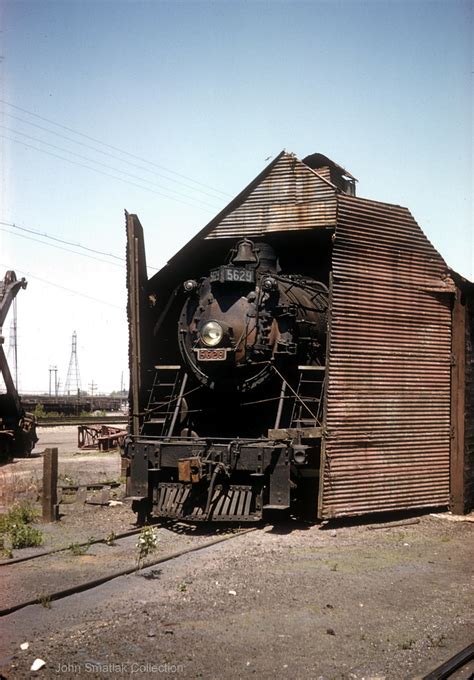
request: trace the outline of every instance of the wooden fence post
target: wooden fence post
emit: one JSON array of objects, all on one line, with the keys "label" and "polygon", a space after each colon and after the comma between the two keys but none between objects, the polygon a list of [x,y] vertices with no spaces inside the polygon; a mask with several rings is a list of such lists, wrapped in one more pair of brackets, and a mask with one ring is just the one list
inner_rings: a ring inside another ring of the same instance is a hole
[{"label": "wooden fence post", "polygon": [[58,448],[48,449],[45,450],[43,461],[43,485],[42,508],[42,517],[44,522],[52,522],[57,521],[59,514],[59,507],[57,503],[57,489],[58,467]]}]

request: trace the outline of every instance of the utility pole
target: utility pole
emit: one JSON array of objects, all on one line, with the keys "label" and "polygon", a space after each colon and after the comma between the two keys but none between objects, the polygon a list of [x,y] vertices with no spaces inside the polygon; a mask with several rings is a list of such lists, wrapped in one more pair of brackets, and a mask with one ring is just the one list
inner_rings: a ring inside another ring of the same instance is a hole
[{"label": "utility pole", "polygon": [[88,387],[89,387],[91,398],[91,411],[95,410],[94,409],[94,405],[93,401],[95,390],[97,389],[97,385],[92,379],[91,383],[89,383]]},{"label": "utility pole", "polygon": [[121,378],[120,395],[120,408],[122,409],[124,402],[124,373],[122,370],[121,374]]},{"label": "utility pole", "polygon": [[54,374],[54,380],[53,384],[54,396],[58,397],[58,387],[57,370],[57,366],[50,366],[49,369],[49,396],[52,396],[52,374]]}]

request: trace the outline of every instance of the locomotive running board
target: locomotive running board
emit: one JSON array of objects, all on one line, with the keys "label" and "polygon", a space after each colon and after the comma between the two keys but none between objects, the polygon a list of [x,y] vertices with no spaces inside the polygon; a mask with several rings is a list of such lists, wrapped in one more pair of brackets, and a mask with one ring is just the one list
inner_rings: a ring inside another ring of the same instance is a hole
[{"label": "locomotive running board", "polygon": [[207,493],[197,494],[194,486],[190,484],[176,483],[160,483],[156,491],[153,513],[158,516],[195,521],[256,521],[262,518],[260,493],[249,485],[232,485],[226,486],[216,485],[209,508],[209,513],[205,512]]}]

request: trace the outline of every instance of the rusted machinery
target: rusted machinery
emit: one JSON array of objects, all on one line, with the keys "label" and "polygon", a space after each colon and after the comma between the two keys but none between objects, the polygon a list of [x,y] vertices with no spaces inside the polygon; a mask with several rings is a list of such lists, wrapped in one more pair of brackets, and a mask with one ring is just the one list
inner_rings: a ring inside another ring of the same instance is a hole
[{"label": "rusted machinery", "polygon": [[0,394],[0,462],[10,461],[14,456],[29,456],[37,440],[35,418],[30,414],[26,413],[22,405],[10,371],[3,347],[4,339],[2,332],[2,328],[10,307],[19,290],[27,287],[26,279],[17,280],[16,276],[14,271],[8,271],[0,285],[0,371],[7,392]]},{"label": "rusted machinery", "polygon": [[353,176],[321,153],[301,160],[284,151],[151,279],[147,279],[143,231],[136,215],[127,215],[128,308],[130,339],[130,432],[124,447],[128,468],[128,490],[140,519],[150,514],[194,520],[252,521],[261,517],[266,510],[305,509],[319,518],[448,505],[459,513],[468,508],[474,496],[474,446],[471,434],[474,391],[472,375],[474,286],[451,271],[406,208],[356,197]]},{"label": "rusted machinery", "polygon": [[122,447],[126,432],[123,428],[121,428],[105,425],[78,425],[78,448],[85,449],[97,449],[101,451],[107,451]]}]

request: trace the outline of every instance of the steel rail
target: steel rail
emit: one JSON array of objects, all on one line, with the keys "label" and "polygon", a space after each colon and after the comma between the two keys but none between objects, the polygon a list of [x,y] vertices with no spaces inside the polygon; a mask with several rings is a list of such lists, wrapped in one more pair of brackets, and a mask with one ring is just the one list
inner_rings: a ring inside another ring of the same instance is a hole
[{"label": "steel rail", "polygon": [[255,531],[259,527],[252,527],[236,533],[224,536],[220,536],[197,546],[185,548],[165,556],[150,561],[138,568],[134,566],[115,571],[99,578],[90,580],[74,586],[48,594],[42,594],[40,597],[25,601],[4,609],[0,610],[0,619],[29,606],[40,604],[45,601],[51,602],[65,598],[75,594],[81,593],[104,584],[114,579],[122,576],[140,572],[152,566],[168,562],[190,553],[200,551],[218,544],[238,537],[245,534]]},{"label": "steel rail", "polygon": [[[31,555],[0,561],[0,567],[10,566],[16,564],[48,556],[50,555],[68,551],[71,547],[69,546],[61,548],[57,548],[47,551],[45,551]],[[77,547],[84,547],[99,544],[108,544],[107,536],[106,538],[96,539],[82,543],[76,543]],[[140,528],[114,535],[114,541],[140,533],[142,527]]]},{"label": "steel rail", "polygon": [[474,642],[462,650],[438,667],[423,677],[423,680],[444,680],[450,677],[452,674],[474,658]]}]

